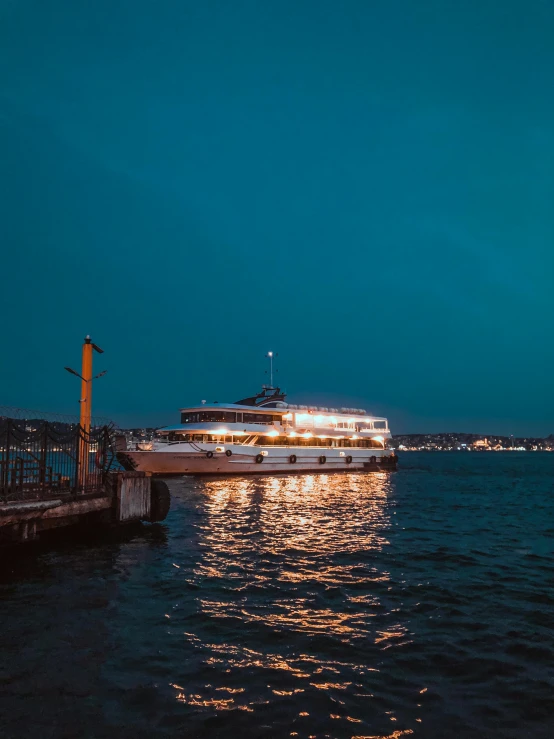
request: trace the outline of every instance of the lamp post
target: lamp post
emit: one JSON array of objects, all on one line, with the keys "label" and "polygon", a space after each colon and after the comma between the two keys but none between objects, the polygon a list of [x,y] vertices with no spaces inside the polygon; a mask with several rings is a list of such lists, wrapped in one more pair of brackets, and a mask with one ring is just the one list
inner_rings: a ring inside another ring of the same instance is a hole
[{"label": "lamp post", "polygon": [[65,370],[81,379],[80,418],[80,439],[78,459],[78,478],[82,488],[85,487],[88,469],[88,461],[90,438],[89,440],[92,412],[92,381],[106,374],[107,370],[105,370],[93,377],[92,373],[93,359],[93,350],[101,354],[103,350],[93,343],[90,336],[88,334],[84,340],[82,351],[82,364],[81,375],[77,372],[69,367],[64,367]]}]

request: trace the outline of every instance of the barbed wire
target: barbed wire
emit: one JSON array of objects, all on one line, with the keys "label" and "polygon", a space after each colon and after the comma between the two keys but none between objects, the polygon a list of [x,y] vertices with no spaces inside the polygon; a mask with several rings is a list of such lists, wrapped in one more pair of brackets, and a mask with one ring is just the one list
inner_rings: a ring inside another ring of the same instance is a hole
[{"label": "barbed wire", "polygon": [[[54,423],[55,422],[73,425],[78,425],[80,421],[79,415],[57,413],[0,405],[0,418],[7,418],[26,421],[35,420],[42,420]],[[91,426],[110,426],[114,428],[120,428],[112,419],[96,416],[91,418]]]}]

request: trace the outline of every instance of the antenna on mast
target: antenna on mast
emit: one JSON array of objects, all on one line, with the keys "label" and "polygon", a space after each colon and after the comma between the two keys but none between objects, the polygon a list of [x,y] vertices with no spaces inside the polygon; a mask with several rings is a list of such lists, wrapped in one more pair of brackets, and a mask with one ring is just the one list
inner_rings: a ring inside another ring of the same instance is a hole
[{"label": "antenna on mast", "polygon": [[274,389],[273,382],[273,360],[274,356],[278,356],[277,354],[271,351],[269,351],[265,357],[269,359],[270,369],[270,382],[269,389]]}]

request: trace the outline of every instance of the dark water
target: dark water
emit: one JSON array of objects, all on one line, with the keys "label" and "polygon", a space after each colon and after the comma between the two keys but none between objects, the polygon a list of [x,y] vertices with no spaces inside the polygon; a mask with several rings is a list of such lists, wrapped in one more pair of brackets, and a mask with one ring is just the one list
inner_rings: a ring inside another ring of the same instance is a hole
[{"label": "dark water", "polygon": [[554,454],[405,454],[398,474],[307,476],[204,481],[189,478],[172,482],[172,510],[166,522],[110,539],[50,546],[10,564],[4,556],[0,581],[0,736],[5,737],[224,737],[548,737],[554,737]]}]

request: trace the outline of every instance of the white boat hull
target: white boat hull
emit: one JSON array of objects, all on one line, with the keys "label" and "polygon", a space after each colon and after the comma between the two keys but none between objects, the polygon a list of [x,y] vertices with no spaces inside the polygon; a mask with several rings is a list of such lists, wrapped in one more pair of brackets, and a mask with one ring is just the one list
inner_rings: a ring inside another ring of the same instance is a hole
[{"label": "white boat hull", "polygon": [[[179,450],[174,447],[190,447],[189,443],[174,445],[170,445],[150,451],[139,450],[119,452],[118,459],[124,468],[159,475],[228,475],[327,472],[392,471],[396,469],[397,458],[391,450],[371,449],[306,448],[245,446],[226,445],[225,451],[199,450]],[[296,455],[296,462],[291,461],[291,455]]]}]

